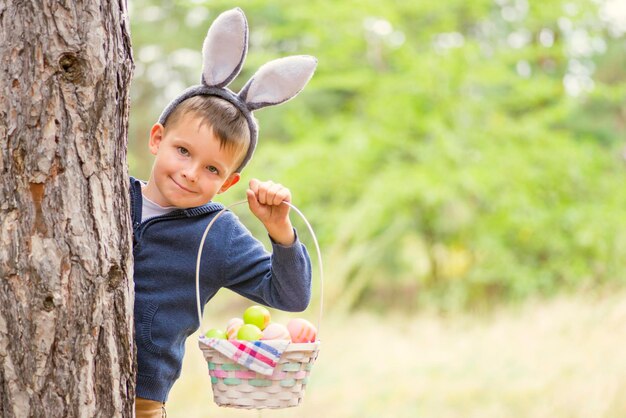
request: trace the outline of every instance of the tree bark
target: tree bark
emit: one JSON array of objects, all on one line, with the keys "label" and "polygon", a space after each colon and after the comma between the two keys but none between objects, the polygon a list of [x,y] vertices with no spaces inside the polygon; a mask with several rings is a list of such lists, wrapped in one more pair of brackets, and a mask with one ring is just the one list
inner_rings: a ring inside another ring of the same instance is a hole
[{"label": "tree bark", "polygon": [[0,0],[0,416],[5,417],[105,417],[132,416],[134,396],[134,351],[132,312],[133,295],[131,245],[126,154],[130,80],[133,66],[125,0],[60,1],[46,0]]}]

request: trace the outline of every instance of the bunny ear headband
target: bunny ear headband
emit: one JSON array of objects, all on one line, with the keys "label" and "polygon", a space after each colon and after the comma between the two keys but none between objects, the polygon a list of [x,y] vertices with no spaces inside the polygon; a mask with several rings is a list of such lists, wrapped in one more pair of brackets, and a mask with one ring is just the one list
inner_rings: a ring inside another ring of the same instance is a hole
[{"label": "bunny ear headband", "polygon": [[291,56],[271,61],[260,67],[238,94],[226,88],[240,72],[247,53],[248,35],[248,27],[246,17],[241,9],[235,8],[219,15],[209,29],[203,45],[203,67],[201,84],[189,88],[171,102],[164,110],[159,119],[159,123],[163,124],[178,105],[190,97],[201,95],[217,96],[226,100],[238,108],[246,118],[250,131],[250,143],[246,156],[235,172],[240,172],[250,160],[256,147],[258,136],[258,128],[252,116],[252,111],[265,107],[280,104],[296,96],[305,86],[312,76],[317,64],[316,58],[311,56]]}]

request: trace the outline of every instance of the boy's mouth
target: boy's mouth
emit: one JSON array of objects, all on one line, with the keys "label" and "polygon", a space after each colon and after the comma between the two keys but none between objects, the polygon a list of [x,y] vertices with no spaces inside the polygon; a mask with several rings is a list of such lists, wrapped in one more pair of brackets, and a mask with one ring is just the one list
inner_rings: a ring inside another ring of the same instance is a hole
[{"label": "boy's mouth", "polygon": [[170,177],[173,182],[181,189],[189,193],[197,193],[185,187],[176,181],[174,178]]}]

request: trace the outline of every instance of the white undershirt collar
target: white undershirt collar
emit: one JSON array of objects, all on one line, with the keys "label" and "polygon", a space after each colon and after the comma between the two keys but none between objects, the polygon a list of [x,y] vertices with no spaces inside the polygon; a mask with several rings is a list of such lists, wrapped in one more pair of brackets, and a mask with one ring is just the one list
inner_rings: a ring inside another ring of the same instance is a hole
[{"label": "white undershirt collar", "polygon": [[149,218],[164,215],[168,213],[177,209],[177,207],[173,206],[164,207],[159,205],[148,198],[147,198],[143,192],[144,188],[142,186],[142,222]]}]

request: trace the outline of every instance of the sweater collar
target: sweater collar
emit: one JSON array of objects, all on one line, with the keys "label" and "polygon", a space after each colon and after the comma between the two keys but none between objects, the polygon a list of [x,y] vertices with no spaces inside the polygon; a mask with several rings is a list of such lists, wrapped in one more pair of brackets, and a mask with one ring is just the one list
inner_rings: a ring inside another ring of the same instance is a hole
[{"label": "sweater collar", "polygon": [[[130,178],[131,200],[131,215],[133,219],[133,222],[141,222],[142,208],[142,194],[141,190],[142,182],[139,180],[131,176]],[[198,207],[183,209],[177,209],[169,213],[170,215],[182,217],[193,217],[219,211],[225,207],[221,204],[216,202],[211,202]]]}]

